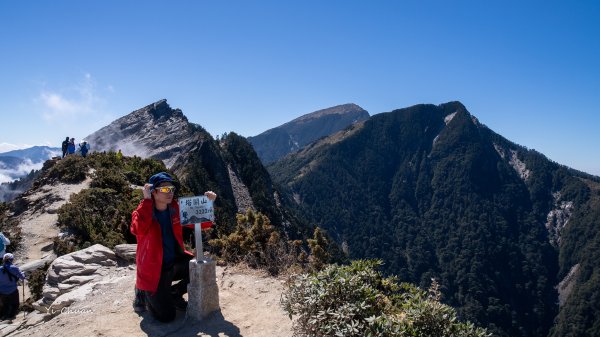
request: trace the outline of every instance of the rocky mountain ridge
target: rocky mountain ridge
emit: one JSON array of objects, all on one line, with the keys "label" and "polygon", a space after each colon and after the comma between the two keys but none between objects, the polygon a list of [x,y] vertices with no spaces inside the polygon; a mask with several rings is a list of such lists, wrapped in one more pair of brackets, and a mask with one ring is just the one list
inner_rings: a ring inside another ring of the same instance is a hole
[{"label": "rocky mountain ridge", "polygon": [[[537,152],[511,142],[482,125],[459,101],[438,105],[419,105],[373,116],[366,121],[318,141],[268,166],[274,181],[286,187],[301,211],[312,222],[328,231],[352,258],[382,258],[388,272],[425,287],[433,276],[444,285],[446,299],[465,317],[491,329],[498,336],[560,336],[565,322],[553,325],[556,314],[564,321],[568,312],[586,316],[589,322],[596,320],[592,309],[581,311],[582,293],[600,289],[595,274],[600,268],[593,259],[584,258],[581,252],[592,248],[595,240],[588,241],[575,233],[587,232],[593,239],[599,227],[600,179],[553,162]],[[557,306],[559,294],[555,288],[559,283],[561,308]],[[583,273],[580,265],[587,264],[588,275]]]},{"label": "rocky mountain ridge", "polygon": [[190,123],[180,109],[172,109],[164,99],[132,112],[114,121],[110,124],[85,137],[86,141],[91,144],[94,151],[109,151],[116,152],[120,149],[124,155],[159,159],[163,161],[167,167],[176,171],[185,164],[187,154],[194,151],[211,138],[200,126]]},{"label": "rocky mountain ridge", "polygon": [[[284,221],[279,210],[264,208],[275,204],[274,200],[275,192],[267,173],[259,162],[246,157],[256,155],[245,150],[242,157],[234,155],[229,151],[236,151],[233,146],[227,146],[228,141],[224,139],[217,141],[200,126],[189,122],[180,109],[172,109],[164,99],[132,112],[116,120],[85,138],[92,146],[93,151],[110,151],[115,152],[120,149],[124,155],[158,159],[164,161],[166,167],[175,173],[179,179],[192,189],[192,193],[198,195],[207,190],[214,190],[219,196],[222,213],[219,217],[230,223],[235,221],[235,213],[250,208],[265,212],[277,223]],[[233,134],[228,139],[235,138],[238,145],[247,141]],[[242,173],[249,171],[263,178],[255,179]],[[271,199],[265,203],[257,199]],[[264,183],[257,184],[257,180]]]},{"label": "rocky mountain ridge", "polygon": [[266,131],[256,136],[248,137],[248,141],[252,144],[259,157],[264,164],[272,163],[290,153],[296,152],[305,146],[320,138],[330,135],[351,125],[365,120],[369,118],[369,113],[356,104],[351,103],[336,106],[306,114],[284,124]]}]

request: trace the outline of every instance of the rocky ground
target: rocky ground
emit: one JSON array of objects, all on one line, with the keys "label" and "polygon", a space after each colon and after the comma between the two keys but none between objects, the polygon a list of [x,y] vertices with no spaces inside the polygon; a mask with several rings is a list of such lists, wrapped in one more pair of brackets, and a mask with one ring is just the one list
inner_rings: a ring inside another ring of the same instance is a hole
[{"label": "rocky ground", "polygon": [[135,265],[130,265],[113,267],[100,283],[96,284],[87,296],[54,313],[54,317],[46,321],[48,317],[36,312],[25,314],[21,312],[13,322],[4,321],[0,323],[0,336],[113,336],[117,337],[124,336],[199,336],[203,337],[234,336],[256,337],[273,336],[281,337],[292,336],[291,321],[279,306],[283,285],[282,281],[243,267],[217,267],[217,282],[219,290],[220,311],[215,312],[203,321],[195,321],[179,311],[176,321],[168,324],[161,323],[153,319],[149,313],[136,314],[132,308]]}]

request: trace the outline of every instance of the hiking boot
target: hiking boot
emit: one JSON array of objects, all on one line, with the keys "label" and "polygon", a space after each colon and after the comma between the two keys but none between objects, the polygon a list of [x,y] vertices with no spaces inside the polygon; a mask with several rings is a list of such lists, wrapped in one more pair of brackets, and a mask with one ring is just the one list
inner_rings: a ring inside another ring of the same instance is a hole
[{"label": "hiking boot", "polygon": [[135,295],[133,303],[133,308],[135,312],[140,313],[146,311],[146,300],[145,295],[143,291],[136,288],[135,291]]},{"label": "hiking boot", "polygon": [[188,302],[186,301],[181,297],[177,298],[174,298],[174,305],[176,309],[177,310],[181,311],[185,311],[187,310]]}]

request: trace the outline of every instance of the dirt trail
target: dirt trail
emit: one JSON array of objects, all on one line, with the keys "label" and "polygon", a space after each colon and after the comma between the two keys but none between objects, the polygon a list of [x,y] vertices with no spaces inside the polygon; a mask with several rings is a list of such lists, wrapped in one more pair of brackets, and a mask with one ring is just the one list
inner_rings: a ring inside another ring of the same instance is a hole
[{"label": "dirt trail", "polygon": [[19,215],[19,225],[22,232],[22,249],[15,253],[17,261],[21,264],[40,259],[46,256],[52,252],[52,246],[54,238],[59,234],[57,210],[68,201],[71,195],[77,193],[86,188],[88,189],[92,178],[88,178],[80,184],[70,184],[58,183],[51,186],[44,186],[35,192],[25,197],[29,202],[30,206],[23,214]]}]

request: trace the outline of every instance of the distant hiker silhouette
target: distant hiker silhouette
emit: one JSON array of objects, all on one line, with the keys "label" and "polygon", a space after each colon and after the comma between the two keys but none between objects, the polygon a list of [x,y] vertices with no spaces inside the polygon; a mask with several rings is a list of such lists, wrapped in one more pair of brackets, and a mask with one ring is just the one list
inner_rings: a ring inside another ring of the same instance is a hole
[{"label": "distant hiker silhouette", "polygon": [[[176,315],[176,310],[186,310],[187,304],[181,295],[187,293],[187,286],[189,282],[189,261],[193,258],[193,254],[184,249],[178,202],[174,197],[175,190],[178,183],[168,174],[163,171],[150,177],[149,182],[144,185],[143,192],[144,198],[132,214],[131,233],[137,237],[136,264],[137,268],[136,279],[136,295],[133,305],[136,312],[143,311],[147,308],[158,321],[165,322],[172,321]],[[204,194],[211,200],[215,200],[217,196],[214,192],[209,191]],[[173,286],[171,282],[181,280]]]},{"label": "distant hiker silhouette", "polygon": [[3,257],[2,265],[0,268],[0,303],[1,307],[0,314],[0,319],[3,320],[9,319],[10,320],[14,319],[19,309],[19,293],[17,284],[18,280],[24,280],[25,276],[17,266],[12,265],[14,258],[13,254],[7,252]]},{"label": "distant hiker silhouette", "polygon": [[79,144],[81,155],[85,158],[89,150],[89,144],[85,141],[83,141],[83,142]]},{"label": "distant hiker silhouette", "polygon": [[64,158],[67,154],[69,142],[69,137],[67,136],[65,140],[62,143],[62,158]]},{"label": "distant hiker silhouette", "polygon": [[74,154],[76,149],[75,147],[75,143],[74,138],[71,138],[68,144],[68,154]]}]

